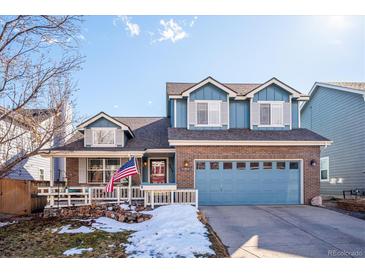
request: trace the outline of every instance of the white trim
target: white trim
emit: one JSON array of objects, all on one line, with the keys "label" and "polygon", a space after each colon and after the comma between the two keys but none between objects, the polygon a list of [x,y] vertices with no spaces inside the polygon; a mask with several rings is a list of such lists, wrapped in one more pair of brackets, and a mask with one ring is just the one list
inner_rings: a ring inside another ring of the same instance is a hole
[{"label": "white trim", "polygon": [[[330,180],[330,175],[329,160],[329,156],[324,156],[326,157],[320,157],[320,182],[329,182]],[[327,161],[328,165],[327,172],[327,177],[329,178],[325,179],[322,179],[321,176],[321,171],[324,170],[326,170],[321,168],[321,163],[322,159],[328,160]]]},{"label": "white trim", "polygon": [[270,80],[254,89],[247,94],[246,93],[246,97],[251,98],[258,92],[267,87],[271,85],[271,84],[275,84],[285,90],[292,94],[294,97],[295,98],[300,98],[300,100],[305,99],[306,96],[300,93],[289,86],[283,83],[275,78],[270,79]]},{"label": "white trim", "polygon": [[176,108],[177,102],[176,104],[176,99],[174,99],[174,126],[176,129],[176,112],[177,114]]},{"label": "white trim", "polygon": [[301,115],[300,108],[300,104],[298,101],[297,105],[298,117],[298,128],[301,128]]},{"label": "white trim", "polygon": [[[289,119],[290,119],[289,129],[291,130],[292,128],[292,95],[290,95],[289,98],[289,114],[290,112],[289,116],[290,115]],[[283,125],[284,123],[284,116],[283,118]]]},{"label": "white trim", "polygon": [[[263,124],[258,124],[257,127],[285,127],[284,120],[284,102],[286,101],[257,101],[257,102],[259,105],[259,113],[260,117],[259,118],[259,122],[261,122],[261,109],[260,105],[263,104],[269,104],[270,106],[270,123],[269,125]],[[272,105],[281,105],[281,116],[282,124],[273,124],[272,118],[273,120],[272,109]],[[290,99],[290,96],[289,97]]]},{"label": "white trim", "polygon": [[119,126],[124,130],[131,132],[132,136],[133,135],[128,126],[122,123],[106,114],[102,112],[84,122],[77,127],[78,130],[82,130],[88,125],[96,121],[101,118],[104,118],[115,124]]},{"label": "white trim", "polygon": [[53,187],[54,185],[54,163],[55,165],[54,161],[54,157],[51,156],[50,159],[50,187]]},{"label": "white trim", "polygon": [[146,148],[145,153],[174,153],[176,152],[175,148],[163,148],[161,149],[147,149]]},{"label": "white trim", "polygon": [[[221,114],[222,100],[194,100],[194,102],[196,105],[195,109],[196,123],[194,126],[195,127],[222,127],[221,118]],[[208,124],[198,124],[198,106],[196,106],[200,103],[207,103],[208,107],[207,110],[208,120]],[[218,117],[219,119],[219,123],[217,124],[211,124],[209,123],[210,119],[209,115],[210,113],[209,109],[211,103],[218,103],[219,105],[218,109],[219,113]]]},{"label": "white trim", "polygon": [[150,182],[150,160],[166,160],[166,165],[165,169],[166,175],[166,184],[169,184],[169,157],[159,157],[155,156],[157,157],[148,157],[148,170],[147,168],[148,176],[148,182]]},{"label": "white trim", "polygon": [[251,101],[249,103],[250,105],[249,113],[250,117],[250,129],[252,130],[253,129],[252,116],[252,106],[253,98],[248,99]]},{"label": "white trim", "polygon": [[184,96],[178,95],[169,95],[169,99],[182,99],[183,97]]},{"label": "white trim", "polygon": [[[353,93],[358,94],[365,96],[365,95],[365,91],[344,87],[339,86],[337,85],[325,83],[319,82],[315,82],[310,91],[308,95],[309,99],[311,97],[317,87],[323,87],[331,89],[335,89]],[[300,107],[300,111],[302,110],[306,103],[307,102],[303,102],[303,103]],[[364,101],[365,99],[365,97],[364,96]]]},{"label": "white trim", "polygon": [[41,151],[39,154],[43,157],[66,157],[70,158],[87,157],[97,157],[101,158],[106,157],[106,158],[111,157],[109,158],[119,157],[124,158],[130,156],[128,155],[132,155],[136,157],[141,157],[144,155],[144,151],[117,151],[119,150],[111,151],[84,151],[80,150],[82,151],[49,151],[51,152],[45,151]]},{"label": "white trim", "polygon": [[236,161],[234,162],[241,161],[251,161],[249,162],[256,161],[258,162],[263,161],[271,161],[275,162],[280,161],[298,161],[300,162],[299,167],[300,165],[300,204],[304,204],[304,171],[303,167],[304,167],[303,159],[293,158],[295,159],[271,159],[273,158],[265,159],[245,159],[247,158],[241,159],[236,159],[238,158],[232,159],[206,159],[202,158],[204,159],[194,159],[194,163],[193,164],[194,166],[193,171],[194,189],[196,189],[196,161],[217,161],[221,162],[228,161]]},{"label": "white trim", "polygon": [[186,90],[180,95],[185,96],[187,96],[192,92],[209,83],[213,85],[214,85],[227,93],[231,97],[236,97],[237,95],[237,93],[225,86],[216,80],[210,77],[209,77],[206,79]]},{"label": "white trim", "polygon": [[227,129],[231,128],[230,127],[230,107],[229,96],[227,93],[227,113],[228,111],[227,116]]},{"label": "white trim", "polygon": [[190,116],[189,117],[190,107],[189,109],[190,102],[190,94],[187,98],[187,128],[189,131],[190,124],[190,120],[189,122]]},{"label": "white trim", "polygon": [[[38,179],[44,181],[45,179],[45,168],[38,168]],[[40,174],[42,169],[43,173],[43,179],[41,179],[41,174]]]},{"label": "white trim", "polygon": [[[93,127],[92,129],[91,127],[92,139],[92,143],[91,147],[117,147],[116,136],[116,128],[104,127]],[[104,131],[109,130],[113,131],[114,137],[114,143],[112,144],[95,144],[94,139],[94,134],[96,130],[100,130]],[[124,139],[123,137],[123,141],[124,143]]]},{"label": "white trim", "polygon": [[209,146],[323,146],[330,145],[333,141],[238,141],[216,140],[169,140],[169,144],[172,146],[191,146],[193,145],[200,146],[204,145]]}]

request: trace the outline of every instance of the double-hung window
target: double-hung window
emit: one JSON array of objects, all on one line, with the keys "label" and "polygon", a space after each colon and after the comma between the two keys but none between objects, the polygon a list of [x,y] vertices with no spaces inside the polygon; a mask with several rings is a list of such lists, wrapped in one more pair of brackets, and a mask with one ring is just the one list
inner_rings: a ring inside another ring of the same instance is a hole
[{"label": "double-hung window", "polygon": [[[88,158],[87,161],[87,178],[88,183],[94,183],[99,184],[104,183],[108,183],[111,177],[121,165],[121,160],[118,158]],[[125,181],[123,178],[123,182]]]},{"label": "double-hung window", "polygon": [[218,127],[222,126],[221,125],[221,101],[196,101],[196,113],[197,117],[196,118],[197,126]]},{"label": "double-hung window", "polygon": [[113,128],[93,128],[92,130],[93,146],[105,146],[103,147],[110,146],[116,146],[116,130]]},{"label": "double-hung window", "polygon": [[320,180],[323,181],[329,181],[329,157],[322,157],[320,160]]},{"label": "double-hung window", "polygon": [[264,127],[282,127],[284,126],[283,117],[283,102],[259,102],[259,104],[260,110],[259,108],[260,116],[260,122],[259,126]]}]

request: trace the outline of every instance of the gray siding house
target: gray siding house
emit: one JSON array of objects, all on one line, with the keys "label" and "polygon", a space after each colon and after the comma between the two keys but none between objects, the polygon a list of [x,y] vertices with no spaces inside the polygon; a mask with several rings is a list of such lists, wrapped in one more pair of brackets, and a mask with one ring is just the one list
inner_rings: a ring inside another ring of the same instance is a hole
[{"label": "gray siding house", "polygon": [[336,82],[334,83],[315,83],[310,92],[310,100],[304,103],[301,108],[301,126],[311,130],[333,141],[333,144],[321,150],[321,194],[326,195],[341,195],[343,190],[358,188],[365,188],[365,83],[343,82]]}]

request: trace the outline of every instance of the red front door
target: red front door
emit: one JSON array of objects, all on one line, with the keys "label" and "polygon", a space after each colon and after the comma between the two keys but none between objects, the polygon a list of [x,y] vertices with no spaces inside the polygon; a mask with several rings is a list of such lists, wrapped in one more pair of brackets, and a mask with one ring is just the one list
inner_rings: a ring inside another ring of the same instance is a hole
[{"label": "red front door", "polygon": [[166,160],[161,159],[152,159],[154,160],[150,160],[150,182],[153,183],[165,183],[167,182],[166,177]]}]

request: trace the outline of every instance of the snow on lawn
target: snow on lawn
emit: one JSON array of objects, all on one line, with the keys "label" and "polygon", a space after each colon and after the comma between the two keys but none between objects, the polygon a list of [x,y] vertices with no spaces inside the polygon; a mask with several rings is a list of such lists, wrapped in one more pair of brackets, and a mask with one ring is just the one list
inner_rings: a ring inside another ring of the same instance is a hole
[{"label": "snow on lawn", "polygon": [[127,224],[105,217],[101,217],[95,220],[96,222],[92,224],[94,228],[108,232],[117,232],[127,230],[136,231],[129,237],[129,242],[126,246],[126,251],[130,257],[161,257],[165,258],[176,257],[194,257],[195,254],[214,254],[214,252],[210,247],[211,244],[207,235],[207,230],[203,224],[197,219],[197,211],[194,206],[186,205],[169,205],[162,206],[152,211],[144,212],[154,216],[149,220],[141,223]]},{"label": "snow on lawn", "polygon": [[11,224],[18,223],[15,221],[11,222],[0,222],[0,228],[3,227],[4,227]]},{"label": "snow on lawn", "polygon": [[[68,233],[69,234],[85,233],[89,233],[94,231],[95,230],[89,227],[83,226],[82,226],[78,228],[74,229],[70,229],[71,225],[67,225],[62,227],[61,228],[58,232],[60,234]],[[51,232],[55,232],[54,230]]]},{"label": "snow on lawn", "polygon": [[67,250],[62,254],[66,256],[78,255],[82,254],[84,252],[89,252],[93,251],[93,248],[74,248]]}]

